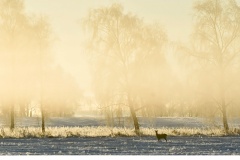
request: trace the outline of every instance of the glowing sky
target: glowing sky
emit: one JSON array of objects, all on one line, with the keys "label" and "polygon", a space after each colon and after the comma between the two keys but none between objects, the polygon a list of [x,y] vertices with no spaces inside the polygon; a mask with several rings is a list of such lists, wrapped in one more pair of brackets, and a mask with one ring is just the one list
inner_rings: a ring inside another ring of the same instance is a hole
[{"label": "glowing sky", "polygon": [[83,34],[79,22],[82,17],[86,16],[88,9],[97,7],[109,5],[115,2],[121,3],[124,7],[125,11],[135,14],[142,18],[147,22],[154,22],[156,21],[163,25],[167,33],[170,40],[179,41],[177,40],[186,41],[191,33],[192,19],[192,8],[193,0],[25,0],[25,8],[28,13],[42,14],[47,16],[57,39],[53,47],[54,52],[57,63],[62,65],[65,69],[76,77],[82,88],[89,89],[90,77],[88,67],[86,61],[86,55],[85,57],[81,46],[81,42],[83,39]]}]

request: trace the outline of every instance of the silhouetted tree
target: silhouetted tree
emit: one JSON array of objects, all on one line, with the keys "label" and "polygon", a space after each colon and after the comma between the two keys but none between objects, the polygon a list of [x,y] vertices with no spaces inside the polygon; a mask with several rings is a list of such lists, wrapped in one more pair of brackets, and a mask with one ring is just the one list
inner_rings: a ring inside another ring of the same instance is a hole
[{"label": "silhouetted tree", "polygon": [[5,74],[6,77],[3,79],[7,80],[8,85],[8,88],[4,87],[7,91],[5,96],[8,102],[10,109],[10,129],[13,130],[15,126],[14,119],[15,112],[16,98],[17,98],[16,94],[17,79],[16,75],[17,71],[18,51],[21,47],[22,34],[25,30],[27,23],[27,17],[24,12],[23,2],[20,0],[2,0],[0,3],[0,29],[1,41],[0,45],[2,45],[0,48],[2,48],[1,54],[2,60],[0,61],[4,62],[4,67],[6,67],[6,71],[10,72],[10,74]]},{"label": "silhouetted tree", "polygon": [[193,51],[190,53],[194,56],[200,59],[204,60],[205,64],[210,66],[211,69],[213,69],[215,77],[215,81],[218,85],[218,95],[216,100],[219,107],[222,113],[223,123],[224,128],[227,132],[229,128],[227,117],[227,109],[228,105],[227,98],[227,91],[231,83],[230,81],[230,73],[233,68],[234,63],[237,59],[237,55],[239,54],[240,26],[240,8],[237,4],[235,0],[204,0],[198,2],[194,4],[195,18],[195,26]]},{"label": "silhouetted tree", "polygon": [[37,56],[39,59],[38,64],[39,70],[40,86],[40,109],[42,117],[42,131],[44,134],[45,130],[45,108],[47,107],[45,103],[46,86],[45,84],[47,80],[46,79],[46,72],[49,67],[50,66],[46,65],[48,60],[49,47],[51,38],[51,31],[50,26],[48,22],[46,17],[42,16],[38,17],[34,17],[33,24],[33,32],[35,36],[35,40],[37,47],[36,46],[37,52]]},{"label": "silhouetted tree", "polygon": [[136,79],[137,70],[148,57],[154,53],[160,52],[166,41],[166,36],[159,25],[147,25],[138,17],[129,13],[124,13],[123,7],[118,4],[114,4],[109,7],[104,7],[90,10],[88,16],[83,21],[86,31],[91,32],[90,41],[87,47],[88,51],[93,52],[92,62],[94,66],[94,80],[96,88],[100,87],[101,92],[105,92],[107,96],[109,93],[111,98],[110,101],[114,99],[122,99],[115,97],[120,95],[125,98],[124,103],[127,102],[134,125],[136,133],[139,134],[139,125],[136,113],[136,98],[135,91],[137,83],[142,83],[143,81]]},{"label": "silhouetted tree", "polygon": [[0,62],[1,67],[0,71],[1,81],[0,85],[2,86],[1,95],[1,100],[3,104],[10,107],[10,120],[11,122],[10,127],[13,131],[14,127],[14,115],[18,113],[16,113],[16,107],[19,107],[19,114],[22,116],[27,115],[29,111],[29,105],[34,98],[37,97],[38,93],[39,79],[40,79],[44,69],[49,67],[48,63],[50,59],[48,49],[50,45],[50,34],[49,25],[44,17],[31,17],[26,14],[24,8],[24,4],[22,0],[2,0],[0,3],[0,37],[1,35],[0,44]]}]

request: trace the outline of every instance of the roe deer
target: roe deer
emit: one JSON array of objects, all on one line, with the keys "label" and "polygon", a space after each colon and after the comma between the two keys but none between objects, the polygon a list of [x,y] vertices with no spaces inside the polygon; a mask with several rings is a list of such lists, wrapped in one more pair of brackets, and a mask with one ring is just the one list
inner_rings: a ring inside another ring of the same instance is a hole
[{"label": "roe deer", "polygon": [[167,143],[167,134],[158,134],[158,132],[159,131],[155,130],[157,139],[158,139],[158,141],[161,139],[165,139]]}]

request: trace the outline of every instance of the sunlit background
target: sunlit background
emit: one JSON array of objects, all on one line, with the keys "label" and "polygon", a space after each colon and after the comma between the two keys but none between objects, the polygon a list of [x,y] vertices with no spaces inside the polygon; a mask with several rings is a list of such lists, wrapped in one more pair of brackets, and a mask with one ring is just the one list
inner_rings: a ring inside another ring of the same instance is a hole
[{"label": "sunlit background", "polygon": [[46,113],[46,117],[63,116],[104,115],[109,122],[116,117],[132,116],[135,128],[138,126],[137,117],[172,117],[176,116],[183,117],[222,117],[225,129],[227,126],[227,117],[240,117],[239,101],[240,91],[239,61],[240,47],[240,15],[239,0],[213,0],[209,1],[177,0],[141,0],[137,1],[121,0],[21,0],[1,0],[0,5],[0,106],[2,116],[8,116],[12,115],[32,117]]},{"label": "sunlit background", "polygon": [[130,12],[137,15],[145,21],[150,23],[155,22],[159,22],[164,28],[171,40],[176,41],[182,40],[183,41],[187,41],[192,29],[191,27],[192,23],[191,19],[193,14],[192,9],[192,0],[177,1],[173,0],[166,1],[162,0],[149,0],[151,1],[139,0],[136,5],[136,1],[120,0],[100,0],[102,1],[92,0],[87,1],[81,0],[73,0],[69,1],[63,0],[43,0],[39,1],[31,0],[25,0],[25,7],[27,12],[31,14],[41,14],[46,15],[51,23],[56,40],[54,45],[55,61],[76,77],[80,86],[86,90],[86,93],[90,92],[91,88],[90,86],[91,76],[88,69],[87,59],[82,44],[84,40],[84,34],[81,28],[80,20],[87,15],[89,9],[106,6],[109,6],[114,3],[119,3],[123,5],[126,12]]}]

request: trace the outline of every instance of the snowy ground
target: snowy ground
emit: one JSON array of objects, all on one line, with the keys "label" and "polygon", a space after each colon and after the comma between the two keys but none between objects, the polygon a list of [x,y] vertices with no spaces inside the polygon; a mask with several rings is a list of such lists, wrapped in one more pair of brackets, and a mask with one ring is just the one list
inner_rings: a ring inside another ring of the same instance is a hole
[{"label": "snowy ground", "polygon": [[[150,155],[240,155],[240,140],[239,136],[213,136],[215,137],[207,136],[169,136],[167,141],[157,142],[156,137],[155,136],[135,137],[111,137],[73,138],[17,138],[19,139],[11,138],[0,138],[0,155],[76,155]],[[139,118],[141,128],[142,127],[157,128],[161,127],[178,128],[182,127],[193,128],[202,128],[216,126],[221,126],[221,118],[214,121],[208,121],[203,118],[158,118],[154,119]],[[59,127],[63,126],[68,127],[101,126],[105,126],[106,124],[105,120],[100,117],[75,117],[71,118],[50,118],[46,120],[46,127]],[[16,118],[16,127],[41,127],[41,118]],[[229,122],[230,127],[235,127],[239,128],[239,119],[230,119]],[[9,120],[0,117],[0,127],[9,127]],[[125,127],[132,127],[132,122],[127,118],[121,121],[120,126],[124,124]],[[115,125],[119,122],[116,120]]]},{"label": "snowy ground", "polygon": [[[211,127],[222,126],[222,122],[221,118],[218,118],[214,120],[210,119],[203,118],[189,117],[171,117],[149,118],[145,118],[139,117],[138,120],[139,118],[140,127],[145,127],[158,128],[162,127],[173,128],[180,128],[184,127],[191,128],[198,128]],[[46,127],[60,127],[64,126],[69,127],[74,127],[95,126],[104,126],[107,124],[106,120],[102,117],[69,117],[61,118],[55,117],[57,118],[47,118],[46,121]],[[41,127],[41,118],[39,117],[34,117],[30,118],[16,118],[16,127]],[[131,118],[121,118],[119,122],[119,119],[115,119],[115,121],[114,126],[119,127],[127,127],[131,128],[133,127],[133,123]],[[240,118],[232,118],[228,120],[229,122],[229,126],[232,127],[240,127]],[[10,123],[10,120],[6,118],[0,117],[0,126],[3,127],[8,127]]]},{"label": "snowy ground", "polygon": [[160,142],[157,142],[155,137],[122,137],[114,138],[107,137],[103,138],[52,138],[40,139],[36,138],[30,139],[0,139],[0,154],[3,155],[240,155],[240,141],[239,137],[169,137],[168,143],[164,141]]}]

